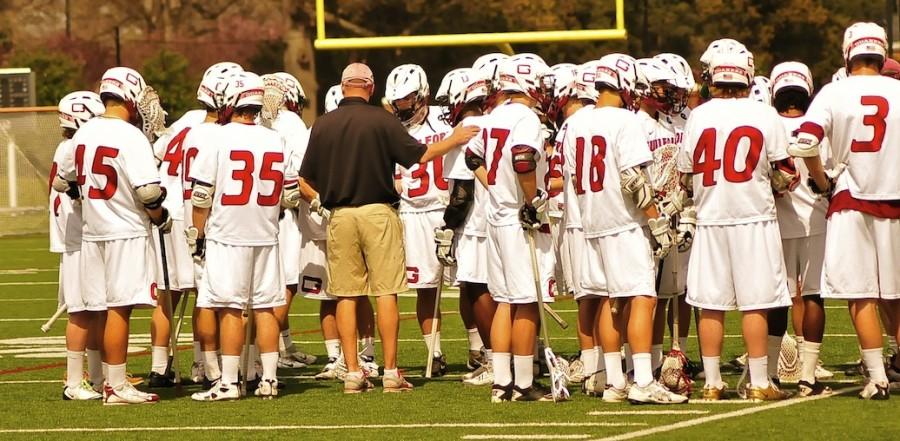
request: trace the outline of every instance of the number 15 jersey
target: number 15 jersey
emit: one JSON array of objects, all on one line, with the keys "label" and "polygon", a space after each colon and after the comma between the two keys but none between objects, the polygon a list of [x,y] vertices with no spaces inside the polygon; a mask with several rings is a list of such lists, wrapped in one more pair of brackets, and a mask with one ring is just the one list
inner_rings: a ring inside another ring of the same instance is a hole
[{"label": "number 15 jersey", "polygon": [[278,240],[280,205],[284,182],[297,179],[295,172],[285,176],[285,142],[278,133],[270,129],[257,125],[232,122],[217,129],[199,142],[198,153],[190,169],[191,179],[214,185],[213,206],[206,225],[206,237],[216,242],[237,246],[263,246],[276,245]]}]

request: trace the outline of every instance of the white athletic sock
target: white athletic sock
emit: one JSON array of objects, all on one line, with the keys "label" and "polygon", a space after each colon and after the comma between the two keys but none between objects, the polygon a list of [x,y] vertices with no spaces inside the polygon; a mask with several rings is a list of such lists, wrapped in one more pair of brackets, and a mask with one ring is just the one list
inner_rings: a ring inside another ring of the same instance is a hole
[{"label": "white athletic sock", "polygon": [[656,345],[652,345],[650,354],[651,358],[651,368],[654,373],[656,369],[660,368],[662,363],[663,353],[663,344],[658,344]]},{"label": "white athletic sock", "polygon": [[194,359],[192,360],[196,363],[201,363],[203,360],[203,352],[199,341],[193,341],[193,353]]},{"label": "white athletic sock", "polygon": [[96,386],[101,385],[105,378],[101,354],[99,350],[95,350],[87,349],[86,352],[87,364],[90,381]]},{"label": "white athletic sock", "polygon": [[720,356],[706,357],[708,356],[701,356],[705,378],[705,385],[714,388],[718,388],[722,385],[722,381],[720,369]]},{"label": "white athletic sock", "polygon": [[107,365],[108,372],[107,373],[107,381],[111,388],[117,388],[126,382],[126,363],[121,364],[113,365]]},{"label": "white athletic sock", "polygon": [[505,386],[509,385],[512,381],[512,374],[510,365],[512,356],[509,352],[502,353],[498,352],[494,352],[492,355],[493,368],[494,372],[494,384]]},{"label": "white athletic sock", "polygon": [[678,337],[677,339],[679,346],[682,351],[686,351],[687,349],[687,337]]},{"label": "white athletic sock", "polygon": [[233,385],[238,383],[238,374],[241,356],[237,355],[222,355],[221,359],[222,367],[222,383],[226,385]]},{"label": "white athletic sock", "polygon": [[533,366],[534,362],[534,355],[513,355],[515,385],[520,389],[526,389],[532,387],[533,381],[534,370]]},{"label": "white athletic sock", "polygon": [[168,361],[168,346],[151,346],[151,372],[155,372],[161,375],[165,373]]},{"label": "white athletic sock", "polygon": [[869,378],[873,381],[880,384],[887,382],[886,374],[883,361],[882,348],[875,348],[871,349],[862,349],[862,359],[869,374]]},{"label": "white athletic sock", "polygon": [[777,378],[777,370],[782,341],[783,337],[769,335],[767,343],[767,375],[771,378]]},{"label": "white athletic sock", "polygon": [[364,337],[361,339],[359,341],[362,348],[360,352],[361,356],[371,357],[375,357],[375,340],[373,335],[368,337]]},{"label": "white athletic sock", "polygon": [[798,348],[805,340],[806,339],[802,336],[797,335],[794,338],[798,345]]},{"label": "white athletic sock", "polygon": [[592,349],[597,353],[597,368],[595,372],[602,371],[606,369],[605,363],[604,352],[600,346],[596,346]]},{"label": "white athletic sock", "polygon": [[748,369],[749,367],[751,386],[759,388],[767,388],[769,385],[769,378],[767,367],[769,357],[765,357],[748,358]]},{"label": "white athletic sock", "polygon": [[623,346],[624,357],[625,361],[625,373],[632,372],[634,368],[632,356],[633,354],[631,350],[630,344],[626,343]]},{"label": "white athletic sock", "polygon": [[394,378],[399,377],[399,371],[398,367],[393,369],[384,369],[384,377],[390,377]]},{"label": "white athletic sock", "polygon": [[[441,349],[440,334],[440,330],[434,334],[434,341],[433,352],[432,356],[440,356],[442,353]],[[432,334],[427,334],[423,336],[426,346],[426,350],[431,344]]]},{"label": "white athletic sock", "polygon": [[77,388],[81,382],[83,377],[84,351],[67,351],[67,373],[66,386],[72,388]]},{"label": "white athletic sock", "polygon": [[220,368],[218,355],[217,351],[203,351],[202,354],[206,377],[210,380],[215,380],[221,378],[222,374]]},{"label": "white athletic sock", "polygon": [[644,387],[650,384],[653,380],[652,355],[649,353],[636,353],[632,355],[634,367],[634,380],[637,385],[641,387]]},{"label": "white athletic sock", "polygon": [[294,342],[293,342],[291,334],[290,329],[282,330],[280,334],[279,345],[279,351],[285,353],[290,353],[295,352]]},{"label": "white athletic sock", "polygon": [[109,374],[108,370],[109,366],[107,363],[101,361],[101,368],[103,377],[107,384],[111,384],[109,381]]},{"label": "white athletic sock", "polygon": [[480,351],[484,346],[483,342],[477,328],[473,328],[471,329],[467,329],[467,334],[469,346],[469,351]]},{"label": "white athletic sock", "polygon": [[624,374],[622,370],[622,362],[621,353],[617,351],[603,354],[607,375],[607,383],[618,389],[624,389],[626,386],[626,382]]},{"label": "white athletic sock", "polygon": [[801,371],[801,375],[800,380],[813,384],[816,382],[815,373],[820,352],[821,343],[817,343],[808,341],[804,341],[800,346],[799,351]]},{"label": "white athletic sock", "polygon": [[329,339],[324,342],[328,358],[331,359],[337,359],[341,352],[341,345],[339,339]]},{"label": "white athletic sock", "polygon": [[581,355],[580,357],[584,367],[584,372],[585,378],[597,372],[598,368],[598,360],[599,356],[597,348],[592,348],[588,349],[581,350]]},{"label": "white athletic sock", "polygon": [[261,353],[260,356],[263,373],[262,371],[262,379],[272,380],[276,379],[277,361],[278,363],[279,353],[277,352]]}]

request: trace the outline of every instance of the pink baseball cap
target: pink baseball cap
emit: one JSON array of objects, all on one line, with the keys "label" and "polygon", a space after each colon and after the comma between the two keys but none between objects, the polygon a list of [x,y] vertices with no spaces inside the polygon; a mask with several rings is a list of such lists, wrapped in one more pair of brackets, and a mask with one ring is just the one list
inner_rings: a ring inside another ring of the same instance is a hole
[{"label": "pink baseball cap", "polygon": [[374,80],[373,73],[367,65],[362,63],[350,63],[343,71],[341,79],[341,84],[348,84],[356,86],[362,85],[363,86],[374,85]]}]

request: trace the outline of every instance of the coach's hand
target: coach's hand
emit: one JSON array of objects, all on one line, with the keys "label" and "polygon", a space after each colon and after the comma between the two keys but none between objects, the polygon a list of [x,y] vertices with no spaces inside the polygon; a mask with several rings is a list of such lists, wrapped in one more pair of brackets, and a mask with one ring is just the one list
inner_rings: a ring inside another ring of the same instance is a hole
[{"label": "coach's hand", "polygon": [[662,213],[658,216],[660,217],[648,219],[648,225],[655,240],[657,245],[654,254],[656,258],[661,259],[665,257],[671,250],[673,241],[673,236],[669,217]]},{"label": "coach's hand", "polygon": [[454,231],[451,229],[443,227],[439,227],[434,230],[435,235],[436,253],[437,259],[445,266],[456,266],[456,261],[454,255],[455,242],[454,239]]}]

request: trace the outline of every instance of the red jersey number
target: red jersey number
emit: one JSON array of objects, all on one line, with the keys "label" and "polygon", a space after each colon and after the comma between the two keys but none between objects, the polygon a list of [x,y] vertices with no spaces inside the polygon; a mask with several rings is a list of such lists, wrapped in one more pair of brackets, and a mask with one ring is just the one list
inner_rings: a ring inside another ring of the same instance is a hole
[{"label": "red jersey number", "polygon": [[[249,203],[254,181],[253,172],[255,168],[255,158],[252,152],[248,151],[232,150],[229,157],[231,161],[243,162],[243,167],[232,170],[232,180],[241,183],[241,189],[239,193],[233,195],[223,194],[221,202],[223,206],[245,205]],[[279,204],[283,183],[283,171],[273,169],[275,164],[283,162],[283,152],[268,152],[263,154],[259,180],[264,181],[270,181],[274,183],[273,192],[268,195],[257,194],[257,205],[262,206],[273,206]]]},{"label": "red jersey number", "polygon": [[185,184],[183,194],[183,199],[188,201],[191,197],[191,187],[192,181],[190,177],[190,169],[192,162],[196,157],[198,153],[198,149],[195,147],[191,147],[184,149],[183,164],[183,177]]},{"label": "red jersey number", "polygon": [[419,186],[408,189],[408,198],[414,198],[423,196],[428,193],[432,181],[432,177],[428,174],[428,165],[433,164],[433,182],[437,189],[444,191],[448,190],[449,186],[447,180],[443,178],[442,158],[438,158],[427,164],[415,164],[411,170],[411,177],[419,181]]},{"label": "red jersey number", "polygon": [[873,128],[873,138],[867,141],[853,140],[851,144],[851,152],[873,153],[881,150],[886,131],[886,121],[889,111],[889,103],[884,97],[878,96],[863,96],[859,99],[862,106],[875,106],[875,113],[864,115],[862,121],[864,125],[869,126]]},{"label": "red jersey number", "polygon": [[181,130],[168,144],[163,158],[163,163],[167,163],[166,171],[169,176],[178,176],[180,165],[181,167],[183,156],[183,143],[187,134],[190,130],[189,127]]},{"label": "red jersey number", "polygon": [[[604,161],[607,149],[607,144],[605,138],[601,136],[593,136],[591,139],[588,176],[588,181],[590,190],[595,193],[603,190],[603,183],[605,175],[605,165]],[[576,164],[575,187],[576,194],[584,194],[586,191],[584,187],[584,162],[586,158],[585,151],[587,141],[583,136],[576,138]]]},{"label": "red jersey number", "polygon": [[[723,166],[723,175],[727,182],[742,183],[750,180],[760,158],[764,140],[762,132],[757,128],[749,126],[741,126],[734,129],[727,138],[724,147],[723,161],[715,158],[717,133],[715,128],[707,128],[701,134],[693,154],[693,173],[702,175],[702,182],[704,187],[713,186],[717,184],[715,173],[719,168]],[[737,158],[737,150],[740,143],[745,138],[749,144],[747,156],[744,160],[744,168],[738,172],[736,164]]]},{"label": "red jersey number", "polygon": [[[86,193],[88,198],[98,200],[108,200],[112,198],[117,190],[118,180],[118,174],[116,169],[111,165],[104,163],[105,158],[117,158],[120,151],[116,148],[104,146],[98,146],[95,152],[94,158],[90,170],[93,175],[101,175],[105,177],[106,183],[102,188],[91,186]],[[84,172],[84,154],[85,146],[82,144],[75,147],[75,162],[78,185],[83,185],[87,182]]]},{"label": "red jersey number", "polygon": [[482,130],[483,139],[486,152],[487,152],[488,140],[489,137],[496,140],[496,145],[488,167],[487,179],[488,185],[495,185],[498,166],[502,157],[502,153],[510,133],[509,129],[492,128],[489,135],[486,130]]}]

